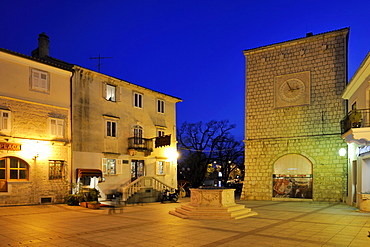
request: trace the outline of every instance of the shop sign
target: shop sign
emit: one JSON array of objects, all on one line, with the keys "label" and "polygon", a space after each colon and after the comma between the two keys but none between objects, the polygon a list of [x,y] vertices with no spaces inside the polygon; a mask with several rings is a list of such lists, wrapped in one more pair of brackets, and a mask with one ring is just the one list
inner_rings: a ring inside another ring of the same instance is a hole
[{"label": "shop sign", "polygon": [[370,151],[370,146],[364,146],[362,147],[358,147],[357,150],[357,156],[360,156],[366,153],[369,153]]},{"label": "shop sign", "polygon": [[11,143],[5,142],[7,143],[1,142],[0,143],[0,150],[4,150],[17,151],[21,151],[21,144],[15,143]]}]

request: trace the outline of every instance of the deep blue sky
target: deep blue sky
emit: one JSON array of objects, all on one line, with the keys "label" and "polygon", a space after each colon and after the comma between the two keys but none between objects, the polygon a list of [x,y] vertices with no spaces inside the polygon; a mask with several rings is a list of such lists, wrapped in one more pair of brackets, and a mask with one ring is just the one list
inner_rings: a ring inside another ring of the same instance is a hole
[{"label": "deep blue sky", "polygon": [[50,56],[97,71],[97,60],[88,59],[99,55],[114,58],[102,60],[101,72],[151,89],[182,98],[183,102],[178,104],[178,125],[185,121],[192,122],[228,119],[232,123],[237,124],[237,128],[233,133],[238,139],[243,140],[244,115],[245,63],[243,50],[303,37],[307,32],[320,33],[350,27],[349,56],[349,78],[352,76],[369,50],[370,30],[369,12],[370,1],[366,0],[351,1],[345,0],[277,0],[260,1],[254,0],[119,0],[115,1],[77,0],[40,0],[36,1],[22,0],[2,1],[0,3],[1,24],[0,47],[29,55],[37,46],[38,33],[45,32],[50,38]]}]

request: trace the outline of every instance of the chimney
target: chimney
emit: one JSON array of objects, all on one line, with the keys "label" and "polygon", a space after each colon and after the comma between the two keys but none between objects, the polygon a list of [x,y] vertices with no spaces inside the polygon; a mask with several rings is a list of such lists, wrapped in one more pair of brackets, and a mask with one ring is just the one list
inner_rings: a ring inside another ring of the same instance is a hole
[{"label": "chimney", "polygon": [[313,36],[313,32],[308,32],[310,33],[306,33],[306,37],[310,37]]},{"label": "chimney", "polygon": [[32,52],[32,56],[40,58],[44,58],[47,56],[49,56],[49,46],[50,40],[49,42],[49,38],[44,32],[40,34],[39,33],[38,44],[38,48],[37,48],[33,51]]}]

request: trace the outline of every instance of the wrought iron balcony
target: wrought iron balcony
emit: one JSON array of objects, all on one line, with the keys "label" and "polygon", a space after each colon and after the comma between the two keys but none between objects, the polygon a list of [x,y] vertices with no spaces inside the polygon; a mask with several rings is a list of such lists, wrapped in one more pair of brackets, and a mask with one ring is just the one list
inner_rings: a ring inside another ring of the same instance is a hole
[{"label": "wrought iron balcony", "polygon": [[128,145],[128,149],[132,149],[137,151],[152,152],[153,150],[153,139],[149,139],[137,137],[132,137],[128,138],[129,143]]},{"label": "wrought iron balcony", "polygon": [[340,122],[341,126],[341,133],[342,135],[347,132],[351,129],[353,128],[357,128],[370,127],[370,109],[358,109],[350,111]]}]

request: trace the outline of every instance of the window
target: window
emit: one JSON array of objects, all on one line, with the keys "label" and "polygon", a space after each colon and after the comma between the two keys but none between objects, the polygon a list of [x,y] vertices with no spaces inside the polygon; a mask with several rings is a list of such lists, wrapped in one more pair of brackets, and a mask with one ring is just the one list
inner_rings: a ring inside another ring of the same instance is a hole
[{"label": "window", "polygon": [[165,169],[164,171],[165,167],[165,162],[163,161],[158,161],[157,164],[157,169],[156,169],[157,171],[157,175],[165,175]]},{"label": "window", "polygon": [[50,118],[49,121],[49,128],[50,134],[56,137],[64,137],[64,120],[62,119]]},{"label": "window", "polygon": [[134,96],[134,107],[141,108],[143,108],[143,95],[139,93],[136,93],[135,91]]},{"label": "window", "polygon": [[116,130],[117,132],[116,127],[117,123],[114,121],[107,120],[106,123],[106,135],[109,137],[116,137]]},{"label": "window", "polygon": [[0,180],[14,180],[27,181],[28,179],[28,172],[29,168],[27,163],[24,161],[20,159],[13,157],[8,157],[0,159]]},{"label": "window", "polygon": [[0,130],[3,131],[10,131],[10,111],[0,110]]},{"label": "window", "polygon": [[160,137],[165,136],[165,131],[161,129],[158,129],[157,132],[157,137]]},{"label": "window", "polygon": [[122,160],[120,159],[113,159],[103,158],[102,161],[102,172],[103,174],[114,175],[122,174]]},{"label": "window", "polygon": [[108,100],[106,101],[116,102],[120,101],[120,87],[115,85],[109,84],[108,84],[105,82],[102,83],[103,87],[102,89],[103,95],[102,95],[104,99]]},{"label": "window", "polygon": [[43,71],[35,69],[31,69],[31,80],[30,84],[31,90],[33,90],[43,92],[49,92],[49,76],[48,72]]},{"label": "window", "polygon": [[49,160],[49,180],[54,180],[63,179],[64,177],[64,161],[56,160]]},{"label": "window", "polygon": [[134,144],[143,144],[143,128],[141,126],[137,125],[135,125],[134,128]]},{"label": "window", "polygon": [[116,87],[112,85],[107,84],[106,87],[106,100],[115,102],[116,100]]},{"label": "window", "polygon": [[160,113],[164,113],[165,111],[165,101],[163,100],[158,99],[157,102],[157,112]]}]

